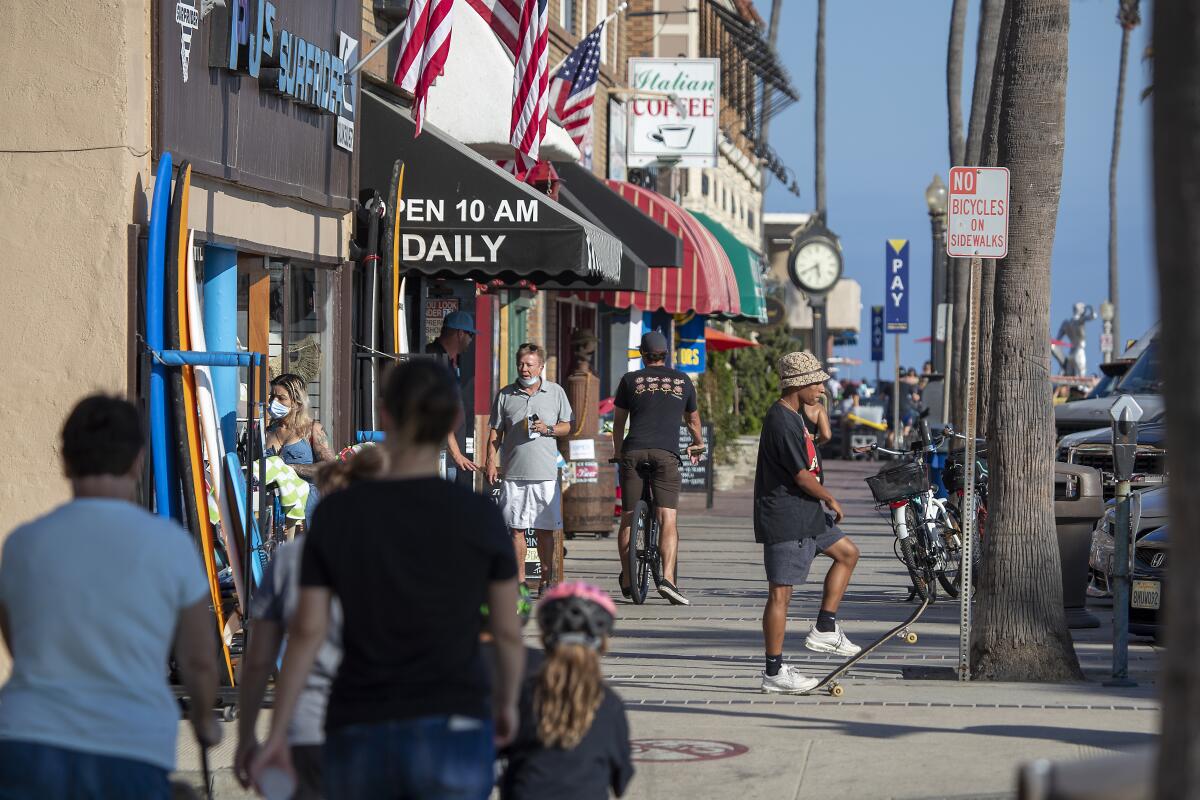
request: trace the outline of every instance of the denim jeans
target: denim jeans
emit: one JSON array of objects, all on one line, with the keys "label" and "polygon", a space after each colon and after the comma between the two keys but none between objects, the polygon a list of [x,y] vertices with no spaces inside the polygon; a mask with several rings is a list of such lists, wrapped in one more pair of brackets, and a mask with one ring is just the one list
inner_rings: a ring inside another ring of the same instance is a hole
[{"label": "denim jeans", "polygon": [[493,728],[490,721],[457,716],[436,716],[381,723],[347,726],[328,733],[323,753],[324,786],[327,800],[371,800],[390,798],[397,800],[487,800],[493,784]]},{"label": "denim jeans", "polygon": [[0,744],[0,800],[122,800],[169,800],[171,793],[167,771],[160,767],[133,759],[95,754],[48,745],[22,741],[2,740]]}]

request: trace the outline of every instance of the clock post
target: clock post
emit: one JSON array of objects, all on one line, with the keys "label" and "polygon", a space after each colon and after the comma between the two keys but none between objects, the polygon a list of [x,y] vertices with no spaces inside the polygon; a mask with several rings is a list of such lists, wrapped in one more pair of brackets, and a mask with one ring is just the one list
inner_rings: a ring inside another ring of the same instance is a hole
[{"label": "clock post", "polygon": [[824,365],[827,359],[826,344],[828,340],[826,310],[828,294],[840,279],[843,267],[842,250],[839,238],[825,227],[822,215],[815,215],[808,225],[795,235],[788,261],[789,276],[794,286],[805,294],[812,311],[813,323],[813,353]]}]

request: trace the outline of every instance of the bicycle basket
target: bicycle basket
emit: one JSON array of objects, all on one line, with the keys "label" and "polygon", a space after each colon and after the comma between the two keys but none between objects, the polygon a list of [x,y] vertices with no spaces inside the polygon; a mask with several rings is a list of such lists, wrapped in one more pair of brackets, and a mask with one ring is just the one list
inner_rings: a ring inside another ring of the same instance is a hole
[{"label": "bicycle basket", "polygon": [[930,485],[927,465],[920,461],[905,461],[895,465],[886,467],[874,476],[865,478],[877,503],[886,503],[914,496],[926,491]]}]

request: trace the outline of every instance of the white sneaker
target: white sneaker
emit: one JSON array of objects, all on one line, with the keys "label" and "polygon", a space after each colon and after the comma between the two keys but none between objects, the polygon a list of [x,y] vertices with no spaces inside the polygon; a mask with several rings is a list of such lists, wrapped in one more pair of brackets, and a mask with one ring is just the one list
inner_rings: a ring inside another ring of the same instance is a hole
[{"label": "white sneaker", "polygon": [[833,653],[837,655],[849,657],[859,654],[863,648],[852,643],[845,635],[839,623],[833,632],[820,632],[816,630],[815,626],[811,629],[805,640],[806,648],[818,652]]},{"label": "white sneaker", "polygon": [[783,664],[779,672],[774,676],[768,676],[764,670],[762,674],[761,691],[765,693],[803,693],[811,690],[820,682],[816,679],[808,677],[790,668],[787,664]]}]

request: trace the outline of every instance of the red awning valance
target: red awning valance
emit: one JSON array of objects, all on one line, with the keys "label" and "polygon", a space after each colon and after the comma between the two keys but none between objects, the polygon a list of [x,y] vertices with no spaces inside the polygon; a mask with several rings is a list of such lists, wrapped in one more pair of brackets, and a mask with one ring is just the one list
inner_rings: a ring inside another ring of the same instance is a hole
[{"label": "red awning valance", "polygon": [[663,268],[650,265],[648,287],[645,292],[595,291],[580,293],[581,297],[594,302],[602,302],[617,308],[634,307],[644,311],[664,310],[669,313],[736,314],[740,312],[739,293],[733,268],[726,254],[711,233],[684,209],[669,199],[653,191],[625,182],[609,180],[607,185],[661,226],[682,240],[684,259],[682,268]]}]

